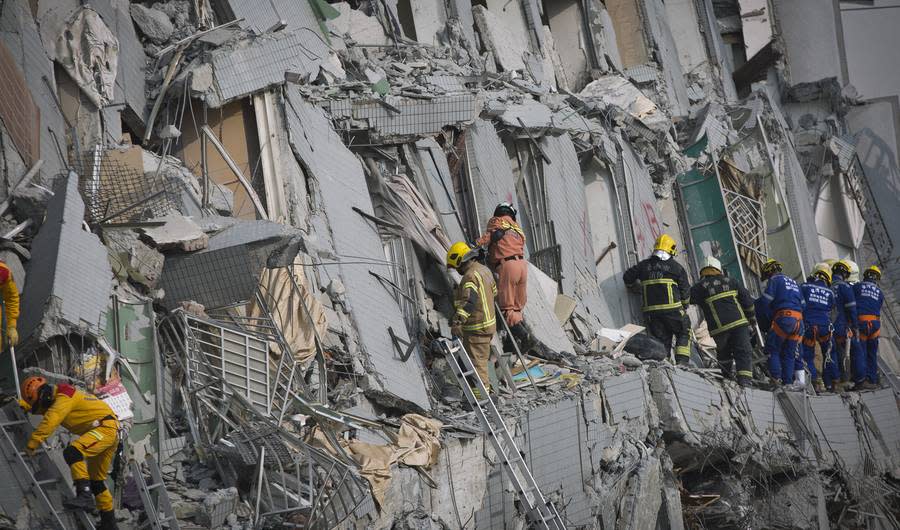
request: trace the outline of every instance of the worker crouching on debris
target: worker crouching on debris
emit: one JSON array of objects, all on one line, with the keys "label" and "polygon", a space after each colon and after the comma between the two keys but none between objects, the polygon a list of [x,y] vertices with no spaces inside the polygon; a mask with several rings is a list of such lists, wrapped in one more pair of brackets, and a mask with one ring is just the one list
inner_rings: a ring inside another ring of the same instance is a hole
[{"label": "worker crouching on debris", "polygon": [[853,285],[855,298],[857,302],[860,346],[865,357],[866,375],[866,388],[878,388],[878,360],[877,356],[880,331],[880,314],[885,295],[877,283],[881,278],[881,271],[878,267],[873,265],[865,270],[863,276],[863,281]]},{"label": "worker crouching on debris", "polygon": [[[832,289],[835,295],[836,313],[833,325],[835,346],[841,359],[841,365],[842,381],[847,381],[851,375],[855,385],[861,389],[866,386],[866,376],[865,357],[860,346],[858,338],[858,309],[854,289],[847,281],[851,273],[851,265],[845,260],[839,260],[832,265]],[[849,374],[847,368],[848,363],[852,367]]]},{"label": "worker crouching on debris", "polygon": [[64,504],[67,508],[91,511],[96,507],[100,512],[101,521],[100,530],[109,530],[117,528],[113,506],[113,498],[106,486],[105,481],[118,447],[118,420],[108,404],[96,397],[67,384],[50,384],[42,377],[31,376],[23,382],[21,390],[24,408],[34,414],[43,415],[43,419],[34,431],[27,444],[26,451],[32,455],[60,424],[77,437],[63,451],[65,462],[69,465],[77,496]]},{"label": "worker crouching on debris", "polygon": [[737,373],[737,382],[742,386],[749,386],[752,380],[751,345],[751,329],[755,326],[754,309],[754,301],[747,289],[736,280],[723,274],[721,263],[715,257],[707,256],[700,271],[701,279],[690,288],[690,302],[700,306],[711,335],[716,343],[718,361],[724,377],[734,379],[734,363]]},{"label": "worker crouching on debris", "polygon": [[768,303],[768,309],[772,316],[771,324],[766,340],[765,350],[769,357],[769,370],[771,378],[785,385],[793,384],[797,352],[803,329],[803,311],[805,304],[800,288],[795,280],[783,274],[781,263],[771,258],[762,267],[763,278],[768,282],[763,296],[764,304]]},{"label": "worker crouching on debris", "polygon": [[[836,357],[831,347],[832,339],[831,313],[835,305],[835,297],[830,288],[831,280],[831,269],[825,262],[816,265],[812,274],[800,288],[805,302],[805,308],[803,312],[804,332],[802,343],[803,359],[809,371],[816,391],[821,392],[827,388],[831,391],[833,383],[839,376]],[[821,353],[816,355],[817,344]]]},{"label": "worker crouching on debris", "polygon": [[[476,370],[486,389],[490,389],[490,382],[488,370],[491,342],[496,330],[496,318],[494,306],[497,286],[490,270],[476,260],[478,253],[464,242],[453,243],[447,253],[446,262],[448,268],[456,269],[462,274],[462,278],[456,290],[454,300],[454,313],[451,331],[454,337],[461,337],[465,349],[471,357]],[[475,388],[476,397],[481,398],[478,393]]]},{"label": "worker crouching on debris", "polygon": [[498,276],[498,303],[504,318],[514,334],[520,334],[520,324],[523,320],[523,310],[527,301],[527,279],[528,265],[524,258],[525,234],[516,221],[517,212],[510,203],[504,202],[497,205],[484,233],[476,242],[477,246],[486,247],[488,251],[488,263]]},{"label": "worker crouching on debris", "polygon": [[676,344],[675,351],[676,362],[682,366],[690,363],[690,339],[691,323],[684,309],[689,299],[689,285],[686,273],[682,266],[673,259],[676,253],[676,241],[664,233],[657,238],[652,255],[627,270],[623,275],[624,281],[629,287],[640,284],[642,292],[642,310],[650,333],[663,342],[668,352],[674,336]]},{"label": "worker crouching on debris", "polygon": [[5,339],[3,344],[3,348],[15,347],[18,343],[19,339],[17,329],[17,322],[19,315],[19,294],[11,271],[5,262],[0,261],[0,295],[2,295],[3,313],[2,317],[5,322]]}]

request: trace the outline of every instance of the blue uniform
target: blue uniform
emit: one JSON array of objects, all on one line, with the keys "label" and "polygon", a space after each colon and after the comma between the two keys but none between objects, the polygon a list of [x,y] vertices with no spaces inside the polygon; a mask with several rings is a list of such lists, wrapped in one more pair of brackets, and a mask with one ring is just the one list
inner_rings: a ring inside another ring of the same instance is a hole
[{"label": "blue uniform", "polygon": [[[859,383],[865,380],[866,376],[865,356],[855,332],[858,324],[857,304],[853,288],[841,275],[835,273],[832,289],[835,294],[836,314],[834,322],[834,338],[838,356],[842,359],[849,339],[850,360],[853,381]],[[841,374],[848,378],[851,374]]]},{"label": "blue uniform", "polygon": [[[818,279],[802,284],[801,289],[806,305],[803,315],[805,329],[802,346],[804,360],[813,380],[823,377],[830,382],[835,376],[833,370],[837,366],[832,354],[831,313],[835,304],[835,298],[833,293],[823,280]],[[823,373],[819,374],[814,362],[816,342],[820,345],[824,360],[823,367]]]},{"label": "blue uniform", "polygon": [[865,280],[853,286],[857,305],[858,315],[860,348],[865,355],[866,377],[871,383],[877,383],[877,356],[880,331],[880,313],[884,300],[884,293],[875,282]]},{"label": "blue uniform", "polygon": [[768,302],[768,309],[772,316],[771,326],[767,336],[765,350],[769,357],[768,363],[770,375],[785,384],[792,384],[794,377],[794,372],[799,361],[797,357],[799,344],[803,333],[803,311],[805,304],[800,288],[796,281],[778,272],[769,279],[762,298]]}]

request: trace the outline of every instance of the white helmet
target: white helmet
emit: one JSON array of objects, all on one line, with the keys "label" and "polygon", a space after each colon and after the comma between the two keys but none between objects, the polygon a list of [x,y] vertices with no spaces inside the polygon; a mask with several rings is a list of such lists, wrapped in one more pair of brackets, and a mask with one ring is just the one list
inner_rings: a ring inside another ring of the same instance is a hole
[{"label": "white helmet", "polygon": [[847,280],[852,283],[856,283],[860,281],[859,274],[860,272],[859,267],[856,262],[849,260],[844,260],[849,264],[850,273]]},{"label": "white helmet", "polygon": [[703,263],[701,267],[701,273],[705,269],[709,268],[716,269],[720,273],[722,272],[722,268],[720,260],[715,257],[710,255],[705,257]]}]

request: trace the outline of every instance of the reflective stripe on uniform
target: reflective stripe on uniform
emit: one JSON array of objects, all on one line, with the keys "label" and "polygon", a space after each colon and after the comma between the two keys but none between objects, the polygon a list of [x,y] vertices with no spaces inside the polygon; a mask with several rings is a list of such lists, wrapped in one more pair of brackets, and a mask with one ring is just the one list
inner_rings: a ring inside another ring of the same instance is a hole
[{"label": "reflective stripe on uniform", "polygon": [[501,228],[505,230],[512,230],[524,238],[525,236],[524,231],[518,226],[510,223],[504,220],[505,221],[501,221]]},{"label": "reflective stripe on uniform", "polygon": [[738,370],[737,372],[737,376],[741,376],[750,377],[752,378],[753,374],[752,371],[746,370]]},{"label": "reflective stripe on uniform", "polygon": [[[493,307],[488,304],[483,279],[480,273],[476,272],[474,273],[477,283],[476,291],[480,298],[485,319],[483,322],[462,326],[463,331],[480,331],[486,329],[495,325],[496,320],[495,315],[487,319],[488,315],[493,315]],[[471,282],[467,282],[464,286],[473,285]]]},{"label": "reflective stripe on uniform", "polygon": [[691,354],[690,349],[688,346],[676,346],[675,352],[677,356],[678,355],[690,357]]},{"label": "reflective stripe on uniform", "polygon": [[[742,325],[749,323],[745,315],[743,308],[741,308],[737,300],[738,294],[738,290],[730,290],[705,298],[704,303],[708,305],[716,324],[715,328],[709,331],[710,335],[716,335]],[[732,298],[740,314],[740,318],[723,326],[713,303],[727,298]]]},{"label": "reflective stripe on uniform", "polygon": [[[642,312],[648,312],[674,309],[683,307],[682,301],[674,301],[674,296],[673,287],[678,284],[675,280],[668,278],[648,280],[642,281],[644,306],[642,308]],[[647,301],[647,286],[664,285],[667,287],[667,293],[668,303],[650,305],[646,305]]]}]

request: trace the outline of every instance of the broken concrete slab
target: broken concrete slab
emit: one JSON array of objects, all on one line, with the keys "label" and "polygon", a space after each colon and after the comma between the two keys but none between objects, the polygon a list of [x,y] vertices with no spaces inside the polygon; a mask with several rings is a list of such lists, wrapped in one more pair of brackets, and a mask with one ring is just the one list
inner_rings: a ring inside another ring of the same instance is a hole
[{"label": "broken concrete slab", "polygon": [[250,41],[242,41],[232,49],[219,49],[213,52],[210,61],[213,67],[214,87],[207,95],[209,105],[216,108],[232,100],[252,94],[272,86],[283,84],[288,74],[302,82],[312,81],[319,75],[320,69],[325,69],[338,78],[343,78],[345,74],[339,62],[320,36],[302,27],[296,30],[264,35]]},{"label": "broken concrete slab", "polygon": [[445,127],[454,125],[463,126],[475,119],[480,109],[480,99],[472,94],[441,96],[426,100],[407,98],[387,98],[390,108],[386,108],[380,100],[369,100],[361,99],[332,101],[325,104],[334,118],[350,118],[365,122],[372,131],[374,138],[383,140],[398,136],[423,135],[430,135],[438,133]]},{"label": "broken concrete slab", "polygon": [[[317,181],[328,226],[315,228],[320,237],[330,236],[336,256],[353,256],[384,257],[384,249],[377,229],[371,221],[354,211],[354,207],[372,216],[372,202],[367,190],[363,168],[355,155],[345,147],[339,136],[332,130],[324,113],[294,93],[289,92],[288,125],[291,131],[291,144],[297,157],[309,171],[310,177]],[[381,385],[385,390],[426,410],[430,407],[423,379],[423,370],[419,355],[414,354],[406,362],[400,361],[388,331],[388,327],[403,340],[408,340],[407,328],[393,293],[370,274],[362,274],[352,264],[339,264],[326,267],[330,276],[341,278],[346,288],[346,300],[360,337],[360,347],[374,367],[373,384]],[[389,278],[393,274],[387,265],[374,262],[366,266],[370,270]]]},{"label": "broken concrete slab", "polygon": [[388,46],[391,42],[377,18],[367,15],[361,11],[352,8],[348,2],[338,2],[331,5],[341,13],[339,17],[326,21],[328,26],[337,35],[348,37],[353,40],[356,44],[363,45]]},{"label": "broken concrete slab", "polygon": [[610,106],[614,107],[636,119],[652,130],[662,132],[667,130],[670,125],[669,119],[664,113],[654,102],[642,94],[640,90],[623,77],[616,75],[606,75],[589,83],[579,94],[580,98],[595,105]]},{"label": "broken concrete slab", "polygon": [[179,250],[187,252],[201,250],[207,248],[209,243],[209,238],[191,218],[175,214],[152,220],[156,222],[163,222],[162,226],[142,229],[143,233],[143,238],[151,243],[158,249],[162,251],[171,250]]},{"label": "broken concrete slab", "polygon": [[59,179],[54,187],[54,195],[48,205],[47,216],[32,244],[32,258],[25,269],[32,281],[24,294],[19,324],[20,336],[34,344],[55,335],[76,332],[100,335],[105,328],[106,315],[111,289],[112,273],[107,258],[107,252],[97,236],[83,229],[84,205],[78,186],[78,175],[71,171],[67,176]]},{"label": "broken concrete slab", "polygon": [[174,31],[174,27],[168,16],[163,12],[153,8],[146,7],[137,3],[130,4],[130,13],[136,25],[145,36],[153,42],[158,44],[162,44],[168,41]]},{"label": "broken concrete slab", "polygon": [[[509,22],[500,15],[482,6],[477,5],[472,8],[475,22],[487,48],[492,52],[497,63],[503,71],[511,72],[525,69],[523,53],[529,49],[529,44],[526,32],[519,28],[510,27]],[[516,8],[514,13],[518,13],[518,4],[514,4]]]}]

